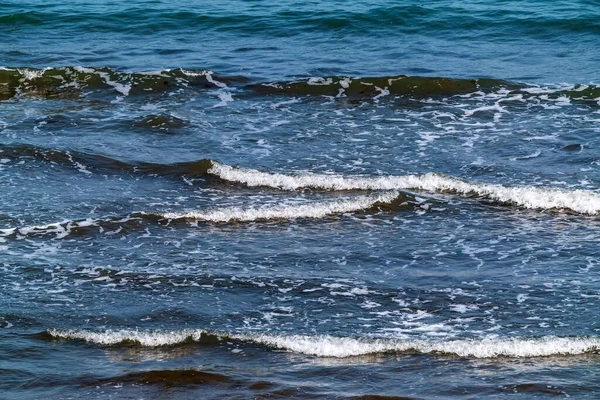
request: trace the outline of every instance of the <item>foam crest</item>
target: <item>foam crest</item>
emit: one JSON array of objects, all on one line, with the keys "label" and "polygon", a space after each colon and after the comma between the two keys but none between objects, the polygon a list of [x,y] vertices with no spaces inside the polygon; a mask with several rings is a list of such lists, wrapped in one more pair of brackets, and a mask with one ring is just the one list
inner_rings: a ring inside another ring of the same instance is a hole
[{"label": "foam crest", "polygon": [[251,186],[264,186],[288,190],[294,190],[310,188],[326,190],[420,190],[432,192],[448,192],[466,195],[475,195],[503,203],[508,203],[531,209],[566,209],[584,214],[595,215],[600,212],[600,195],[594,192],[586,190],[570,190],[529,186],[513,187],[494,184],[483,184],[473,183],[434,173],[420,175],[365,177],[347,177],[334,175],[314,174],[305,174],[291,175],[263,172],[251,169],[236,168],[213,161],[212,167],[207,172],[229,181],[242,183]]},{"label": "foam crest", "polygon": [[[138,221],[141,218],[131,217],[123,218],[90,218],[83,220],[70,220],[44,225],[36,225],[13,228],[6,228],[0,229],[0,238],[13,236],[20,237],[35,236],[56,235],[55,239],[62,239],[74,233],[83,233],[96,230],[102,232],[109,228],[115,228],[119,231],[127,224]],[[107,231],[105,234],[113,234],[114,232]]]},{"label": "foam crest", "polygon": [[444,341],[411,339],[360,339],[325,336],[312,337],[308,336],[258,336],[255,340],[259,343],[300,353],[323,357],[336,357],[340,358],[378,353],[388,353],[409,352],[450,354],[463,357],[484,358],[490,358],[502,356],[520,358],[559,355],[576,355],[596,351],[600,343],[599,338],[569,338],[547,337],[536,339],[510,338],[500,339],[496,338],[453,340]]},{"label": "foam crest", "polygon": [[67,339],[82,340],[91,343],[102,345],[114,345],[129,342],[133,342],[145,347],[149,347],[170,346],[182,343],[188,340],[199,341],[202,335],[206,333],[204,330],[194,329],[188,329],[177,331],[148,331],[126,330],[109,330],[100,332],[84,330],[68,330],[50,329],[46,332],[52,336],[58,338]]},{"label": "foam crest", "polygon": [[261,220],[286,219],[309,218],[322,218],[334,214],[353,212],[369,209],[379,203],[389,203],[398,198],[399,192],[390,192],[375,196],[361,196],[356,198],[325,202],[314,202],[306,204],[288,204],[272,206],[267,206],[259,208],[242,208],[236,207],[217,209],[209,211],[199,211],[163,213],[162,217],[169,219],[189,219],[214,222],[223,222],[238,221],[247,222]]},{"label": "foam crest", "polygon": [[71,330],[49,329],[48,334],[53,337],[62,339],[79,340],[100,345],[114,345],[128,343],[136,343],[145,347],[171,346],[190,341],[200,341],[205,338],[213,338],[224,341],[237,341],[262,345],[272,348],[321,357],[331,357],[342,358],[372,354],[414,352],[425,354],[446,354],[471,358],[511,357],[516,358],[544,357],[559,355],[576,355],[597,352],[600,347],[600,339],[596,337],[556,337],[550,336],[538,338],[503,338],[493,337],[478,339],[466,339],[446,340],[402,338],[360,338],[338,337],[326,335],[311,336],[303,335],[278,335],[212,332],[200,329],[188,329],[176,331],[109,330],[100,332],[85,330]]}]

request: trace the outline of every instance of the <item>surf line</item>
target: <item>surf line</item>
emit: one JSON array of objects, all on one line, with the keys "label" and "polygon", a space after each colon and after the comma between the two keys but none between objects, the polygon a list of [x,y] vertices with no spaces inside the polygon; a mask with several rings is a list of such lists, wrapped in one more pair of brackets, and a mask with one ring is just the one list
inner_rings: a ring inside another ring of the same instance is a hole
[{"label": "surf line", "polygon": [[428,173],[421,175],[364,177],[348,177],[336,175],[318,174],[304,174],[292,175],[266,172],[245,168],[239,168],[213,161],[213,165],[209,168],[207,172],[224,180],[241,183],[250,186],[262,186],[291,191],[305,189],[313,189],[335,191],[364,190],[417,190],[429,192],[472,195],[493,200],[502,203],[515,205],[530,209],[555,210],[570,210],[581,214],[596,215],[600,213],[600,194],[586,190],[572,190],[531,186],[513,187],[496,184],[487,184],[473,183],[437,173]]}]

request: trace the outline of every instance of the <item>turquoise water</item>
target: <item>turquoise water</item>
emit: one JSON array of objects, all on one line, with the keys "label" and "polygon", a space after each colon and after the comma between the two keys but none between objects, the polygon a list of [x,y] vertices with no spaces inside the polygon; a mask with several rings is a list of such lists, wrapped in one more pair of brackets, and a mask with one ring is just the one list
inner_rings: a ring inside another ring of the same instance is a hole
[{"label": "turquoise water", "polygon": [[51,5],[40,2],[0,2],[0,389],[6,398],[495,398],[598,397],[598,254],[600,90],[597,77],[600,6],[593,2],[439,1],[427,6],[405,2],[175,2],[86,2]]}]

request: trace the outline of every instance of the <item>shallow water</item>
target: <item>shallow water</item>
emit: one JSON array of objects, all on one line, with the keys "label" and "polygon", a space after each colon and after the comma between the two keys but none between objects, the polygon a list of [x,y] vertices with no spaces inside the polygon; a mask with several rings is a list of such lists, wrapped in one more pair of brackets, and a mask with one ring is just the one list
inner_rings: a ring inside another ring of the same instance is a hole
[{"label": "shallow water", "polygon": [[251,397],[358,398],[497,398],[596,397],[599,389],[595,373],[598,361],[598,254],[600,88],[597,81],[598,7],[594,2],[439,2],[430,6],[372,1],[351,5],[340,2],[220,2],[208,6],[191,2],[68,2],[58,6],[31,2],[0,2],[0,205],[0,388],[8,398],[247,398]]}]

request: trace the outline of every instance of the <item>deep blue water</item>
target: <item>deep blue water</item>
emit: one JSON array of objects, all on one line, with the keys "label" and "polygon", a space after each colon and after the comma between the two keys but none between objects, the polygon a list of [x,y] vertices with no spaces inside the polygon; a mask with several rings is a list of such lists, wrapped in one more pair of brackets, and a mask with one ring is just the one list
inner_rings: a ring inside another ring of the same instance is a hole
[{"label": "deep blue water", "polygon": [[496,398],[597,397],[598,335],[600,173],[600,90],[597,77],[600,42],[600,5],[592,1],[439,1],[430,5],[407,2],[162,2],[67,1],[60,4],[3,1],[0,8],[0,388],[5,398]]}]

